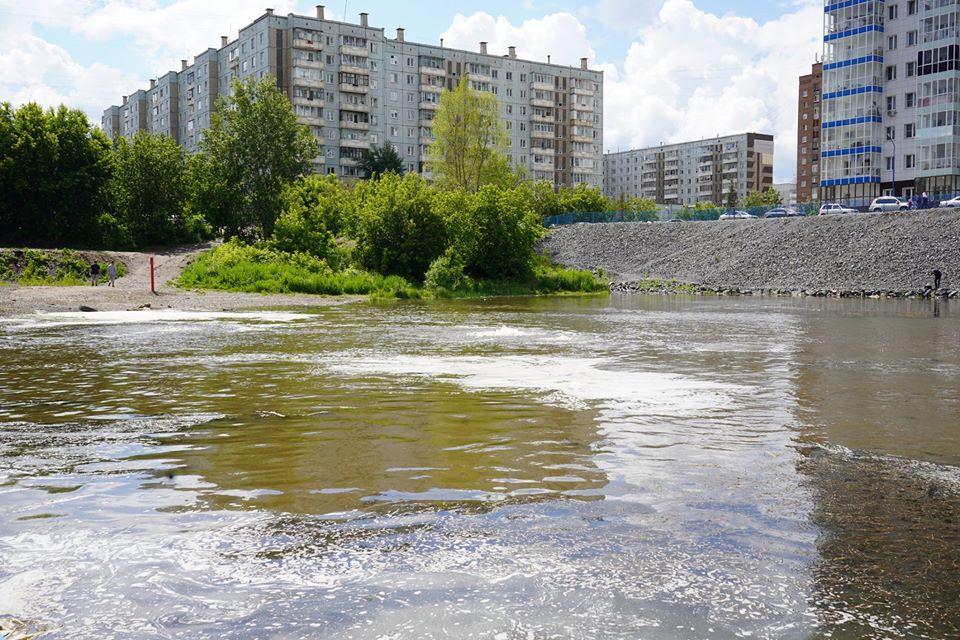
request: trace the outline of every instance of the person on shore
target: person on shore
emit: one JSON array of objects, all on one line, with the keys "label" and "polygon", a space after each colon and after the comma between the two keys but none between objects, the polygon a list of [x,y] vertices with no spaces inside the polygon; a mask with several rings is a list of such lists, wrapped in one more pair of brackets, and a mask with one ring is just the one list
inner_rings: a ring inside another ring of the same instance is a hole
[{"label": "person on shore", "polygon": [[90,269],[91,285],[94,286],[98,286],[99,279],[100,275],[100,266],[98,262],[94,261],[91,265]]},{"label": "person on shore", "polygon": [[929,201],[927,192],[925,190],[922,194],[921,199],[921,203],[920,208],[923,209],[927,209],[929,205]]},{"label": "person on shore", "polygon": [[933,287],[934,291],[939,290],[941,281],[942,274],[939,269],[936,269],[931,272],[934,278],[934,283]]},{"label": "person on shore", "polygon": [[109,279],[108,287],[115,287],[116,271],[115,260],[110,260],[107,271]]}]

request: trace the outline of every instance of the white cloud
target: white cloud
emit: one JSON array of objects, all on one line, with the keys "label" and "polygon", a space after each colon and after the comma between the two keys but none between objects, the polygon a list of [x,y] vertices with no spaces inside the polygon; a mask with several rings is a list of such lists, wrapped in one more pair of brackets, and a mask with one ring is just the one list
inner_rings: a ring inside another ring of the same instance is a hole
[{"label": "white cloud", "polygon": [[574,16],[568,13],[555,13],[542,18],[525,21],[522,25],[515,26],[502,16],[496,18],[484,12],[479,12],[469,16],[457,15],[452,24],[442,35],[445,46],[475,51],[479,50],[479,42],[487,41],[490,54],[506,54],[509,46],[517,46],[517,57],[530,60],[546,61],[548,56],[553,64],[578,65],[580,58],[585,57],[593,61],[596,55],[588,40],[586,27]]},{"label": "white cloud", "polygon": [[605,82],[605,147],[625,149],[751,131],[775,134],[775,171],[777,181],[793,180],[796,162],[797,76],[807,73],[819,49],[823,6],[815,0],[803,0],[794,10],[761,25],[751,19],[728,14],[721,17],[699,10],[691,0],[666,0],[655,22],[642,30],[638,41],[632,45],[622,66],[623,74]]}]

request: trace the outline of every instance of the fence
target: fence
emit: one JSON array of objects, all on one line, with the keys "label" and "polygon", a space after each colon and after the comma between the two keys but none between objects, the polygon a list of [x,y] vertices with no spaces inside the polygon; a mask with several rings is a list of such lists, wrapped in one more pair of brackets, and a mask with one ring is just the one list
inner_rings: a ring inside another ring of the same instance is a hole
[{"label": "fence", "polygon": [[[674,207],[667,207],[654,212],[607,211],[601,212],[574,212],[556,215],[548,217],[544,220],[544,226],[549,227],[585,223],[633,222],[669,221],[673,219],[682,220],[705,221],[718,220],[720,216],[731,210],[727,208],[706,208],[698,209]],[[758,207],[743,207],[735,210],[746,212],[761,219],[767,212],[780,205],[770,205]],[[793,207],[789,207],[804,215],[817,215],[820,205],[816,203],[807,203]]]}]

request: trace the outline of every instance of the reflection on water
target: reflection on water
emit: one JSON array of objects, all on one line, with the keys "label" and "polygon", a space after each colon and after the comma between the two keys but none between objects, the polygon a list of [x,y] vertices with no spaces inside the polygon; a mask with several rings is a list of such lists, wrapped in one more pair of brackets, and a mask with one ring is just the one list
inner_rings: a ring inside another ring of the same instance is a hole
[{"label": "reflection on water", "polygon": [[0,613],[60,629],[47,637],[611,638],[764,637],[947,637],[958,632],[958,505],[960,501],[960,320],[948,304],[812,300],[697,300],[627,297],[608,300],[530,299],[333,307],[310,312],[53,314],[3,319],[0,331],[0,544]]}]

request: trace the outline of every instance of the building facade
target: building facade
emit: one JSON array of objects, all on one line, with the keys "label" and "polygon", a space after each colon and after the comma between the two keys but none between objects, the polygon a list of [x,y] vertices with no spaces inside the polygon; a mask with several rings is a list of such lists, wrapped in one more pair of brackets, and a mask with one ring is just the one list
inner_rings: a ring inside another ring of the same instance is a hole
[{"label": "building facade", "polygon": [[585,184],[602,187],[603,72],[589,69],[585,58],[578,68],[519,59],[513,46],[503,55],[488,54],[486,42],[473,52],[405,41],[403,28],[397,29],[396,38],[386,38],[383,29],[369,26],[367,13],[361,13],[358,25],[325,19],[324,6],[317,6],[315,16],[277,16],[270,10],[240,31],[237,40],[221,37],[220,48],[203,51],[190,62],[182,60],[180,70],[151,81],[150,89],[137,91],[103,113],[102,127],[109,133],[130,138],[140,130],[169,135],[189,151],[196,152],[219,97],[229,95],[232,80],[271,74],[291,101],[300,121],[309,127],[322,149],[314,170],[350,178],[358,176],[358,160],[364,149],[390,142],[396,147],[408,171],[427,174],[426,151],[433,140],[432,122],[443,89],[452,89],[465,76],[474,89],[496,94],[510,140],[509,157],[515,166],[526,168],[532,178],[566,186]]},{"label": "building facade", "polygon": [[821,199],[862,204],[879,195],[906,197],[923,192],[938,197],[951,196],[960,191],[960,36],[956,27],[960,19],[960,8],[954,0],[850,0],[825,3],[821,153]]},{"label": "building facade", "polygon": [[741,200],[748,192],[765,190],[773,185],[774,137],[768,134],[746,133],[712,139],[604,154],[604,194],[614,200],[638,197],[655,200],[658,204],[693,205],[700,203],[710,203],[720,206],[724,205],[727,194],[733,186]]},{"label": "building facade", "polygon": [[810,74],[799,77],[798,106],[796,192],[796,200],[801,203],[818,201],[820,196],[820,172],[821,150],[820,146],[821,126],[822,63],[818,62],[812,65]]}]

